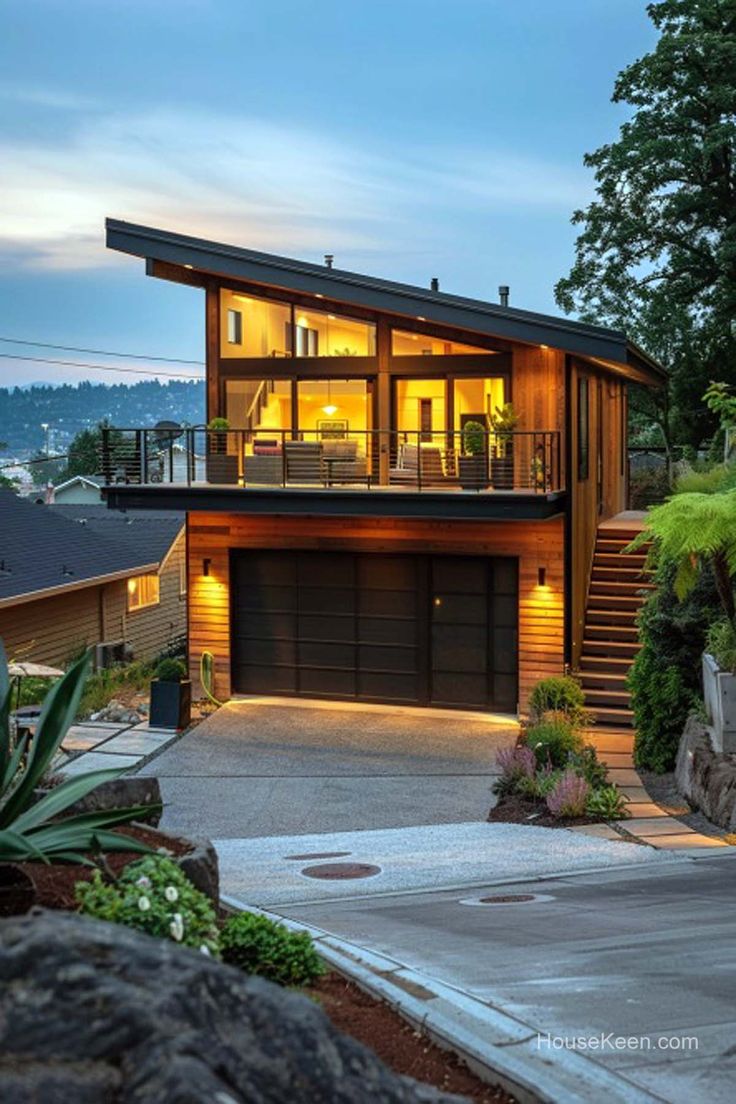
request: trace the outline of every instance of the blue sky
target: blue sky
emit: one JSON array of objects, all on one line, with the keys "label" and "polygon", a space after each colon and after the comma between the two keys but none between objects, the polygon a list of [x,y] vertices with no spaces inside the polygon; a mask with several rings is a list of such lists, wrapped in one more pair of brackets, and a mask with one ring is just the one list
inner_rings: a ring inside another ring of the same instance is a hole
[{"label": "blue sky", "polygon": [[[0,336],[196,359],[204,351],[201,293],[145,278],[141,263],[104,250],[105,214],[316,261],[333,251],[338,266],[426,285],[437,274],[444,290],[495,299],[499,283],[510,283],[513,305],[554,313],[553,284],[570,266],[574,236],[569,215],[592,196],[592,175],[582,167],[582,154],[614,138],[625,112],[609,102],[616,71],[654,45],[641,0],[145,0],[4,0],[0,46]],[[0,359],[0,383],[121,376]]]}]

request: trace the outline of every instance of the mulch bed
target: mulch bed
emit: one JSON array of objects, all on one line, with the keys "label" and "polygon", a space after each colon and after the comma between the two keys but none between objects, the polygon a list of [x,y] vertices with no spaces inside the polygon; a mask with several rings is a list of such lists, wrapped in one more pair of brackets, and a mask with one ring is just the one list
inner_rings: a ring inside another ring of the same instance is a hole
[{"label": "mulch bed", "polygon": [[[39,861],[17,864],[31,876],[36,886],[38,905],[46,908],[75,911],[77,907],[74,892],[75,884],[80,881],[90,881],[94,868],[80,864],[46,864]],[[163,847],[177,856],[192,850],[191,844],[186,841],[163,836],[155,830],[137,826],[125,826],[115,830],[117,834],[132,837],[155,849]],[[104,864],[106,869],[118,875],[128,864],[146,857],[137,852],[105,853]]]},{"label": "mulch bed", "polygon": [[498,1086],[492,1086],[482,1081],[465,1066],[460,1059],[441,1049],[407,1023],[385,1003],[375,1000],[356,985],[337,974],[331,972],[307,991],[323,1008],[335,1027],[369,1047],[393,1070],[450,1093],[461,1095],[478,1104],[516,1104],[515,1099]]},{"label": "mulch bed", "polygon": [[491,809],[486,820],[490,822],[499,822],[523,824],[529,826],[539,826],[553,828],[565,828],[606,822],[604,818],[587,815],[580,817],[554,818],[543,800],[511,794],[500,798],[498,804]]}]

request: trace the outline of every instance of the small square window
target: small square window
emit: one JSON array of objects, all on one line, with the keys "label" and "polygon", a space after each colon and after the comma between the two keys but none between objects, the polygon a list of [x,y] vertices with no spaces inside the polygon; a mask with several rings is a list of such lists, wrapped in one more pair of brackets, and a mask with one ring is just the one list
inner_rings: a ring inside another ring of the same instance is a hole
[{"label": "small square window", "polygon": [[242,312],[232,309],[228,309],[227,314],[227,338],[229,344],[242,345]]},{"label": "small square window", "polygon": [[127,586],[128,592],[128,611],[131,612],[159,604],[160,597],[159,584],[159,577],[156,573],[129,578]]}]

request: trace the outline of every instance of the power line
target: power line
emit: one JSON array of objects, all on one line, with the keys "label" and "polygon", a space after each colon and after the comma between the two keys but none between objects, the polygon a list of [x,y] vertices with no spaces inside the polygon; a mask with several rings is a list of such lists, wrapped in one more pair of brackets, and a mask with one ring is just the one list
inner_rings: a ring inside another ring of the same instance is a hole
[{"label": "power line", "polygon": [[43,457],[22,461],[16,461],[0,465],[0,471],[12,468],[25,467],[36,464],[47,463],[69,459],[68,454]]},{"label": "power line", "polygon": [[160,356],[131,354],[126,352],[117,352],[81,347],[75,347],[35,341],[18,339],[4,336],[0,336],[0,342],[6,343],[67,351],[132,359],[204,366],[204,361]]},{"label": "power line", "polygon": [[0,358],[30,362],[66,366],[76,368],[82,367],[101,371],[118,372],[150,376],[152,375],[191,380],[204,381],[204,376],[200,375],[140,369],[125,367],[115,367],[108,365],[97,364],[23,355],[19,355],[8,353],[0,353]]}]

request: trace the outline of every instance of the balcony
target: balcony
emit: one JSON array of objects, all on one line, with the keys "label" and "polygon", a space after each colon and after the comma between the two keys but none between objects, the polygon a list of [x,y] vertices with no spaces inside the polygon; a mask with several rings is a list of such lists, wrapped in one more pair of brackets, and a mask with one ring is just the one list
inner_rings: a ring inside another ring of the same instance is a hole
[{"label": "balcony", "polygon": [[559,430],[515,431],[501,434],[476,428],[471,440],[467,432],[374,430],[349,432],[338,426],[294,434],[285,430],[208,429],[203,427],[103,428],[100,466],[109,505],[157,508],[251,510],[255,512],[305,512],[309,508],[333,515],[344,509],[367,513],[478,517],[546,517],[559,510],[564,491]]}]

